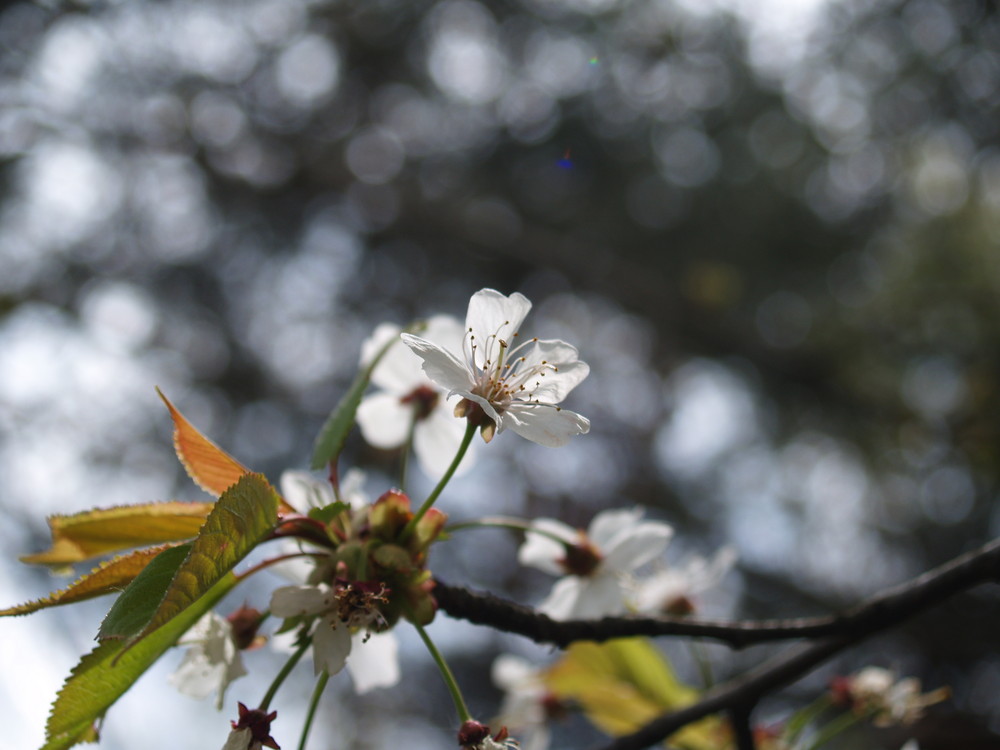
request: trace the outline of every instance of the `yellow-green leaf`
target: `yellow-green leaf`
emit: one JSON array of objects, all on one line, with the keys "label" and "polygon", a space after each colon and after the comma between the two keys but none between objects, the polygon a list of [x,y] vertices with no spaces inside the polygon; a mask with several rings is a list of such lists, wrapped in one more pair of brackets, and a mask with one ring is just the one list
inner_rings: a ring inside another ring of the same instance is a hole
[{"label": "yellow-green leaf", "polygon": [[46,743],[41,750],[65,750],[81,742],[95,741],[93,725],[110,707],[168,648],[237,583],[236,577],[230,573],[223,577],[193,605],[133,648],[125,651],[125,642],[118,640],[104,641],[75,667],[55,700],[46,727]]},{"label": "yellow-green leaf", "polygon": [[126,549],[189,539],[196,535],[212,508],[212,504],[168,501],[85,511],[70,515],[57,515],[49,517],[48,522],[53,539],[51,547],[46,551],[21,557],[22,562],[63,567],[95,557]]},{"label": "yellow-green leaf", "polygon": [[129,643],[136,643],[176,617],[200,598],[258,544],[267,538],[276,525],[279,498],[276,492],[261,474],[246,474],[220,497],[192,545],[189,553],[177,571],[156,611],[141,632],[134,636]]},{"label": "yellow-green leaf", "polygon": [[216,445],[195,428],[173,405],[162,392],[157,389],[158,393],[170,412],[175,427],[174,434],[174,444],[177,455],[188,474],[196,484],[214,497],[218,497],[250,470]]},{"label": "yellow-green leaf", "polygon": [[102,563],[90,572],[80,577],[69,586],[42,599],[0,610],[0,616],[8,616],[28,614],[44,608],[68,604],[111,593],[119,592],[131,582],[147,565],[154,557],[167,548],[166,544],[160,546],[138,550]]},{"label": "yellow-green leaf", "polygon": [[[680,681],[661,652],[646,639],[630,638],[608,641],[604,643],[578,642],[569,647],[563,657],[545,673],[545,683],[559,697],[579,704],[590,721],[603,731],[615,736],[635,731],[656,717],[690,704],[697,699],[698,691]],[[717,719],[709,718],[683,729],[671,738],[671,746],[696,750],[709,750],[718,746],[718,733],[723,725]]]}]

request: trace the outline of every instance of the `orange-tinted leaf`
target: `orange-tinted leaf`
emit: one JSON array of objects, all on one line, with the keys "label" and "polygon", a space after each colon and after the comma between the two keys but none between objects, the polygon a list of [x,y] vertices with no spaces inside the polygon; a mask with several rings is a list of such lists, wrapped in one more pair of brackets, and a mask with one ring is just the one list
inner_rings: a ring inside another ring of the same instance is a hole
[{"label": "orange-tinted leaf", "polygon": [[245,474],[251,471],[200,433],[172,404],[158,388],[157,392],[168,408],[174,423],[174,443],[177,456],[189,475],[197,485],[216,498],[233,485]]},{"label": "orange-tinted leaf", "polygon": [[154,544],[184,540],[196,536],[212,508],[212,504],[169,501],[86,511],[70,515],[55,515],[48,518],[53,541],[49,550],[19,558],[24,562],[63,567],[95,557],[117,551]]},{"label": "orange-tinted leaf", "polygon": [[[198,431],[173,405],[158,388],[157,392],[169,410],[175,427],[174,434],[174,445],[178,457],[187,472],[196,484],[210,494],[217,498],[251,470],[244,466]],[[281,513],[293,513],[296,511],[281,497],[279,503]]]},{"label": "orange-tinted leaf", "polygon": [[156,555],[166,549],[168,544],[136,551],[102,563],[95,569],[79,578],[69,586],[44,598],[5,609],[0,610],[0,616],[11,616],[28,614],[44,608],[68,604],[110,593],[118,593],[134,579]]}]

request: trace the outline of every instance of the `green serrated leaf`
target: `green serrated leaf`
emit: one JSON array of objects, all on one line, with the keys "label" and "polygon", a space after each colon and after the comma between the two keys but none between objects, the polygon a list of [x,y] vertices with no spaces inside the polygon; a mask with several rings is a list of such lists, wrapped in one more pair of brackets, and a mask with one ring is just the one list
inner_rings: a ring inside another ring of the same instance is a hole
[{"label": "green serrated leaf", "polygon": [[376,366],[387,351],[398,339],[392,338],[378,351],[368,366],[359,372],[348,391],[328,417],[315,441],[311,465],[312,470],[323,469],[339,456],[354,423],[357,410]]},{"label": "green serrated leaf", "polygon": [[62,687],[53,705],[46,727],[46,743],[41,750],[65,750],[81,742],[94,741],[92,726],[179,637],[236,585],[238,579],[229,572],[189,608],[126,653],[125,642],[118,640],[106,640],[82,659]]},{"label": "green serrated leaf", "polygon": [[242,476],[239,481],[222,494],[193,543],[188,555],[177,570],[156,610],[143,629],[130,640],[130,647],[176,617],[200,598],[258,544],[266,539],[276,525],[279,500],[278,494],[262,475],[249,473]]},{"label": "green serrated leaf", "polygon": [[164,551],[151,561],[123,592],[114,603],[102,622],[97,639],[118,638],[127,638],[136,634],[149,622],[163,598],[178,569],[190,552],[191,544],[185,544]]},{"label": "green serrated leaf", "polygon": [[308,512],[308,516],[325,524],[329,523],[345,511],[350,509],[349,505],[341,501],[337,501],[321,508],[311,508]]}]

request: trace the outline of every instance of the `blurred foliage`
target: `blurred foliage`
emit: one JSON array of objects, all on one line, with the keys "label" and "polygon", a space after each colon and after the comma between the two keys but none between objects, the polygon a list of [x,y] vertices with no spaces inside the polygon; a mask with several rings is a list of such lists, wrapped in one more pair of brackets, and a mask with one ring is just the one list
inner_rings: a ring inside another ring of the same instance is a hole
[{"label": "blurred foliage", "polygon": [[[982,542],[998,530],[1000,331],[1000,84],[1000,18],[991,4],[974,0],[782,3],[595,0],[340,0],[173,1],[153,3],[7,4],[0,15],[0,310],[0,459],[11,512],[38,525],[43,508],[70,513],[99,493],[103,504],[154,499],[156,476],[174,476],[151,386],[169,388],[239,460],[271,474],[302,462],[327,410],[351,384],[360,342],[377,322],[443,311],[461,314],[469,293],[483,286],[522,291],[537,302],[533,325],[577,343],[594,370],[572,407],[593,418],[594,434],[559,456],[530,457],[511,445],[481,471],[506,483],[513,512],[557,514],[584,525],[597,507],[642,501],[682,528],[689,549],[737,543],[747,590],[733,586],[728,606],[750,615],[796,614],[845,604]],[[1000,661],[976,638],[942,637],[956,625],[927,618],[885,653],[953,681],[959,705],[998,718],[982,698],[1000,684]],[[529,599],[537,580],[462,560],[471,581]],[[996,599],[964,597],[955,610],[996,616]],[[344,455],[393,464],[352,437]]]}]

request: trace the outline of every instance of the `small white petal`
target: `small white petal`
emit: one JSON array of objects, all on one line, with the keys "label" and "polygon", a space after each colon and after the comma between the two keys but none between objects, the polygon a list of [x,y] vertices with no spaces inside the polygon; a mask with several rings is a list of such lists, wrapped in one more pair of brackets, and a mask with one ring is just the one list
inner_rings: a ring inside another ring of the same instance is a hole
[{"label": "small white petal", "polygon": [[376,448],[387,449],[397,448],[405,443],[409,432],[410,423],[413,418],[413,409],[408,405],[402,403],[399,396],[388,392],[379,392],[365,397],[359,405],[356,416],[359,427],[366,442]]},{"label": "small white petal", "polygon": [[369,365],[376,355],[387,344],[391,341],[398,339],[401,330],[399,326],[395,324],[387,322],[383,322],[376,326],[375,330],[362,344],[359,365],[363,367]]},{"label": "small white petal", "polygon": [[470,373],[466,366],[452,354],[431,341],[409,334],[402,334],[401,339],[423,362],[423,372],[436,384],[448,392],[457,392],[470,389],[473,384]]},{"label": "small white petal", "polygon": [[491,669],[491,678],[494,684],[501,689],[509,692],[521,687],[533,681],[538,683],[539,679],[537,669],[525,659],[511,654],[502,654],[494,660]]},{"label": "small white petal", "polygon": [[[455,418],[453,412],[457,398],[448,403],[442,398],[439,406],[435,408],[427,418],[418,422],[414,435],[414,450],[423,470],[429,477],[436,478],[441,476],[447,469],[456,454],[464,435],[466,424],[465,420]],[[474,454],[477,449],[477,443],[471,443],[463,460],[455,474],[460,475],[468,470],[474,464]]]},{"label": "small white petal", "polygon": [[321,481],[307,472],[295,470],[287,470],[282,473],[280,480],[280,487],[283,496],[290,505],[303,512],[313,507],[322,507],[335,501],[332,488],[328,481]]},{"label": "small white petal", "polygon": [[485,339],[492,336],[506,340],[508,344],[514,346],[513,334],[518,332],[531,307],[530,301],[518,292],[507,297],[493,289],[483,289],[472,296],[469,303],[465,323],[467,329],[471,328],[477,337],[482,337],[477,342],[484,353],[491,342]]},{"label": "small white petal", "polygon": [[252,730],[248,727],[238,729],[232,729],[225,743],[221,750],[248,750],[252,737]]},{"label": "small white petal", "polygon": [[356,693],[360,695],[376,688],[390,687],[398,683],[401,678],[398,657],[398,641],[394,633],[388,632],[372,634],[369,638],[363,630],[352,635],[352,645],[350,658],[347,662],[347,669],[351,676]]},{"label": "small white petal", "polygon": [[610,571],[630,572],[661,555],[666,548],[673,534],[673,529],[668,524],[657,522],[644,522],[635,527],[630,533],[621,536],[612,541],[603,562],[606,569]]},{"label": "small white petal", "polygon": [[644,510],[638,506],[633,508],[604,510],[594,516],[587,530],[587,534],[591,541],[601,550],[606,552],[614,540],[623,533],[627,534],[639,524],[644,514]]},{"label": "small white petal", "polygon": [[599,574],[583,579],[575,602],[566,619],[592,619],[612,615],[622,614],[625,610],[624,593],[620,582],[617,577],[609,573]]},{"label": "small white petal", "polygon": [[[530,530],[526,533],[525,540],[518,552],[518,560],[521,565],[532,567],[553,575],[562,575],[565,571],[558,561],[564,558],[566,553],[565,546],[546,535],[534,533]],[[574,543],[577,539],[577,532],[566,524],[552,519],[543,519],[534,520],[530,526],[534,529],[540,529],[565,540],[570,543]]]},{"label": "small white petal", "polygon": [[558,447],[567,444],[572,436],[589,433],[590,423],[588,419],[572,411],[542,406],[532,406],[522,405],[515,402],[504,415],[506,425],[519,435],[538,444],[549,447]]},{"label": "small white petal", "polygon": [[273,615],[284,618],[302,615],[317,614],[330,608],[331,604],[329,592],[322,588],[314,586],[289,586],[276,589],[272,594],[270,605],[270,610]]},{"label": "small white petal", "polygon": [[339,673],[344,667],[351,651],[352,641],[350,628],[345,624],[327,616],[319,621],[313,634],[314,664],[315,673],[320,674],[324,669],[331,675]]},{"label": "small white petal", "polygon": [[583,579],[575,576],[568,576],[557,581],[550,593],[537,607],[538,611],[556,620],[562,620],[573,619],[583,587]]}]

